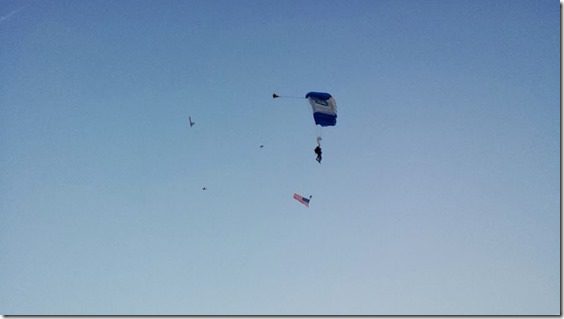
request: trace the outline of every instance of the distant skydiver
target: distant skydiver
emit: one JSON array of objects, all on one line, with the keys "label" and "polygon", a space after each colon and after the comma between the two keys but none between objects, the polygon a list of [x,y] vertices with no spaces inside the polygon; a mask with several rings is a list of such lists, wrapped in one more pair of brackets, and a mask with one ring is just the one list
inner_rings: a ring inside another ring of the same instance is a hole
[{"label": "distant skydiver", "polygon": [[321,163],[322,157],[322,151],[319,145],[314,149],[314,151],[317,155],[316,160],[317,161],[320,163]]},{"label": "distant skydiver", "polygon": [[322,150],[320,146],[320,143],[321,137],[318,137],[317,140],[317,146],[314,150],[315,154],[317,155],[316,160],[317,161],[320,163],[321,163],[322,157]]},{"label": "distant skydiver", "polygon": [[[326,127],[336,126],[337,120],[337,107],[335,99],[329,93],[323,92],[312,92],[307,93],[305,96],[311,106],[313,114],[313,119],[316,126],[320,126],[323,130]],[[320,145],[321,135],[317,139],[317,145],[314,149],[316,156],[316,162],[317,160],[320,164],[322,160],[322,150]],[[276,93],[272,94],[273,99],[285,98],[302,99],[304,97],[280,95]]]}]

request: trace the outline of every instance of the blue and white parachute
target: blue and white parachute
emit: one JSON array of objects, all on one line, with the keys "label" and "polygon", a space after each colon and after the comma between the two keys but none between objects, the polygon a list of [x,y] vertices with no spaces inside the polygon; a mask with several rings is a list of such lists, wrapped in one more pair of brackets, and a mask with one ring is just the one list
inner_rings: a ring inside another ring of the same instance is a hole
[{"label": "blue and white parachute", "polygon": [[336,101],[329,93],[319,92],[310,92],[306,94],[305,98],[307,98],[312,108],[315,124],[323,127],[336,125],[337,113]]},{"label": "blue and white parachute", "polygon": [[[312,108],[315,124],[323,127],[336,125],[337,112],[337,108],[335,99],[328,93],[322,92],[310,92],[305,95],[305,98],[308,100]],[[290,96],[281,96],[273,92],[272,96],[274,99],[279,98],[300,98],[302,97]]]},{"label": "blue and white parachute", "polygon": [[[321,164],[322,157],[322,153],[320,141],[322,140],[321,131],[323,127],[332,126],[336,126],[337,114],[337,108],[335,99],[329,93],[321,92],[309,92],[304,96],[308,100],[312,108],[314,121],[316,125],[319,125],[317,137],[317,147],[313,150],[317,156],[316,159]],[[275,93],[272,94],[273,99],[280,98],[295,98],[302,99],[302,97],[290,96],[281,96]]]}]

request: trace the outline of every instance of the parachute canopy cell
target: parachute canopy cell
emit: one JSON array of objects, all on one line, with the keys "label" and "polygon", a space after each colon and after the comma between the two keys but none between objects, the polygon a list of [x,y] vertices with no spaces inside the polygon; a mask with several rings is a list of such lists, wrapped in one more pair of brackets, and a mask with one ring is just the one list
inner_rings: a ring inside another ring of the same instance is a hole
[{"label": "parachute canopy cell", "polygon": [[334,98],[328,93],[320,92],[310,92],[305,95],[312,107],[315,124],[323,127],[328,126],[335,126],[337,117],[336,110],[336,102]]}]

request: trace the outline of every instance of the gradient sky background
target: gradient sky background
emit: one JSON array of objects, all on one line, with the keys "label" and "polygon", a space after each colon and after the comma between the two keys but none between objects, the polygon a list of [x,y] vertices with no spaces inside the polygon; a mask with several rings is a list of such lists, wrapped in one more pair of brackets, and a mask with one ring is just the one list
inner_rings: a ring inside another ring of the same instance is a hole
[{"label": "gradient sky background", "polygon": [[[558,1],[308,1],[26,1],[0,0],[0,314],[373,314],[560,314],[560,9]],[[271,93],[302,96],[309,91],[331,92],[338,104],[338,126],[323,130],[324,161],[319,166],[313,152],[317,132],[306,99],[272,100]],[[313,196],[309,210],[291,198],[294,192]],[[187,128],[189,114],[197,124]]]}]

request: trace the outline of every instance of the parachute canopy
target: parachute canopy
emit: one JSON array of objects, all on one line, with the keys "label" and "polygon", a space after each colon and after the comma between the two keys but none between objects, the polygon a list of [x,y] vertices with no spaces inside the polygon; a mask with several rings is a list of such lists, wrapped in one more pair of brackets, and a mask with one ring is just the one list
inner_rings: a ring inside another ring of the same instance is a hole
[{"label": "parachute canopy", "polygon": [[323,127],[328,126],[335,126],[337,117],[336,110],[336,102],[334,98],[328,93],[320,92],[310,92],[305,95],[312,107],[315,124]]}]

